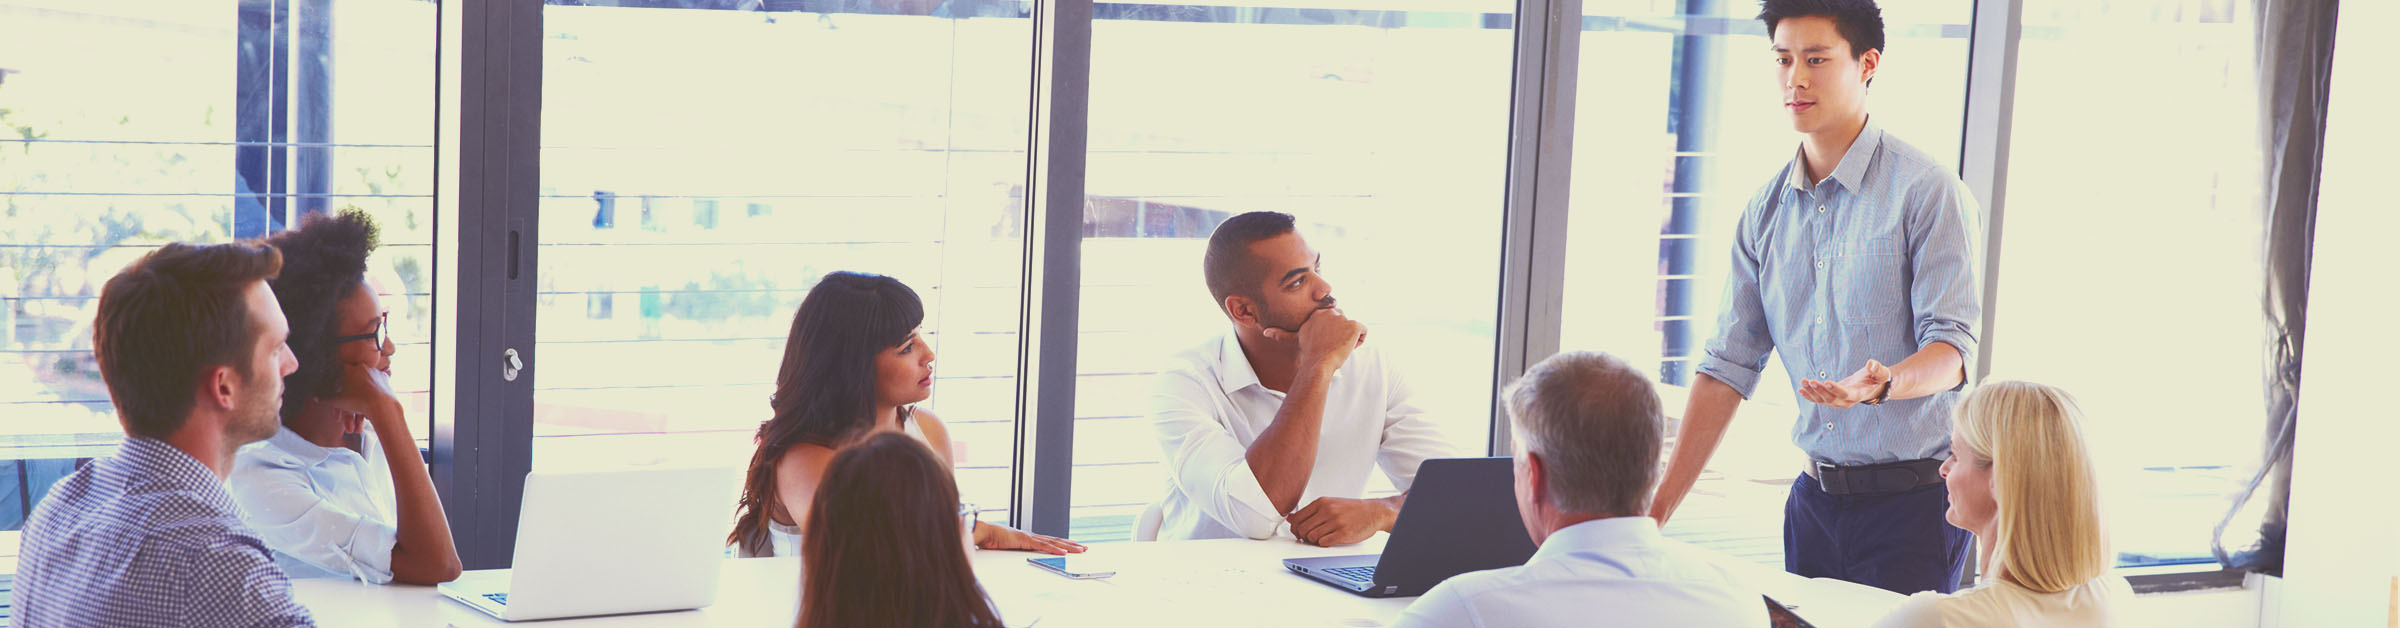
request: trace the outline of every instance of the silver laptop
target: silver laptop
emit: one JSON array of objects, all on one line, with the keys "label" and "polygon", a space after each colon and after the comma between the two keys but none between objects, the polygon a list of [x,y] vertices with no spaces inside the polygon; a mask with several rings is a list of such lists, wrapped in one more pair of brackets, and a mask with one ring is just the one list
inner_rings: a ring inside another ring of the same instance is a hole
[{"label": "silver laptop", "polygon": [[604,471],[534,472],[526,477],[512,569],[469,571],[437,588],[441,594],[503,620],[512,621],[694,609],[713,604],[725,551],[725,513],[736,498],[736,469],[720,468],[648,468]]}]

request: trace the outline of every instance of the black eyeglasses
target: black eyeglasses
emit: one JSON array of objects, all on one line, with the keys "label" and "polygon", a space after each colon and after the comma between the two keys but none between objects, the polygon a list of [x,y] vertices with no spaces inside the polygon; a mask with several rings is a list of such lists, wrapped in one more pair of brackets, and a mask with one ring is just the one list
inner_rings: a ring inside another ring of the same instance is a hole
[{"label": "black eyeglasses", "polygon": [[379,316],[376,332],[340,337],[335,339],[336,346],[355,341],[368,340],[376,341],[376,348],[380,350],[391,343],[388,321],[388,312]]}]

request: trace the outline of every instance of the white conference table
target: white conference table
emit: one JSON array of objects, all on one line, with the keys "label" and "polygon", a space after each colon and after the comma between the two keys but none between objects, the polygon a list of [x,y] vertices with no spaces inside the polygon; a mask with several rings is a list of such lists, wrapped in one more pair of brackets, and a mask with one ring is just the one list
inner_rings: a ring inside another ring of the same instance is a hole
[{"label": "white conference table", "polygon": [[[1098,544],[1083,556],[1116,567],[1118,574],[1108,579],[1070,580],[1025,564],[1025,552],[976,551],[973,560],[979,578],[1011,627],[1189,626],[1194,627],[1372,627],[1389,625],[1414,598],[1363,598],[1287,572],[1281,565],[1282,558],[1380,552],[1386,534],[1367,542],[1338,548],[1317,548],[1285,538],[1263,541],[1241,539]],[[797,616],[798,564],[794,557],[725,560],[717,603],[699,610],[535,622],[540,626],[612,627],[691,626],[790,626]],[[510,626],[440,595],[431,587],[407,585],[376,586],[343,579],[294,580],[294,594],[327,627]],[[1758,591],[1799,607],[1796,612],[1820,627],[1869,626],[1899,604],[1902,596],[1852,583],[1795,576],[1727,556],[1720,557]]]}]

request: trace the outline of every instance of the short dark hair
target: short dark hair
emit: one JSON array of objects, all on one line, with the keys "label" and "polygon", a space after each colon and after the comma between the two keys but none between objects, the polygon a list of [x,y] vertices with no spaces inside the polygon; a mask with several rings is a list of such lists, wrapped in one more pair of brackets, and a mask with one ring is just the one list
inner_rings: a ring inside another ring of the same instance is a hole
[{"label": "short dark hair", "polygon": [[216,366],[242,366],[245,377],[260,332],[244,297],[252,284],[278,276],[282,256],[274,247],[251,242],[202,246],[173,243],[147,254],[120,271],[103,286],[93,327],[93,350],[101,375],[126,432],[140,437],[163,438],[179,430],[195,405],[194,386],[201,374]]},{"label": "short dark hair", "polygon": [[1822,16],[1830,18],[1835,24],[1837,31],[1850,45],[1852,58],[1857,59],[1868,50],[1884,50],[1886,42],[1883,22],[1879,6],[1872,0],[1762,0],[1758,19],[1764,23],[1771,38],[1780,22],[1785,19],[1810,16]]},{"label": "short dark hair", "polygon": [[352,207],[336,215],[310,214],[298,228],[276,233],[265,240],[284,255],[284,270],[269,283],[290,326],[288,345],[301,365],[285,379],[282,419],[288,422],[307,410],[307,400],[338,394],[342,365],[332,358],[337,349],[333,339],[339,335],[334,322],[336,307],[363,284],[369,255],[379,244],[379,229],[365,212]]},{"label": "short dark hair", "polygon": [[1296,231],[1295,218],[1289,214],[1267,211],[1254,211],[1235,216],[1218,225],[1210,237],[1203,259],[1203,275],[1214,302],[1221,310],[1226,297],[1237,294],[1259,297],[1260,289],[1249,248],[1253,243]]},{"label": "short dark hair", "polygon": [[1512,424],[1525,450],[1539,455],[1545,463],[1547,493],[1564,512],[1629,516],[1647,514],[1663,444],[1664,422],[1661,401],[1647,375],[1621,359],[1604,353],[1576,352],[1553,356],[1533,366],[1502,396]]}]

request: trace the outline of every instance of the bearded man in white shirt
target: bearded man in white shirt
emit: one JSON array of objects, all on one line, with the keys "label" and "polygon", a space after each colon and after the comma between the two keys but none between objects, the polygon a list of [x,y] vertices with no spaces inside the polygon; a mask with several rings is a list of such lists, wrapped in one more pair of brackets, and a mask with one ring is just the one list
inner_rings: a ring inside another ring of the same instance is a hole
[{"label": "bearded man in white shirt", "polygon": [[1444,581],[1414,602],[1394,625],[1398,628],[1461,627],[1768,626],[1763,598],[1706,552],[1663,536],[1647,514],[1665,430],[1660,401],[1647,375],[1614,356],[1579,351],[1555,356],[1533,366],[1502,398],[1510,418],[1515,449],[1515,491],[1519,514],[1538,550],[1524,565],[1462,574]]},{"label": "bearded man in white shirt", "polygon": [[[1213,232],[1201,266],[1211,297],[1233,327],[1225,334],[1178,354],[1156,381],[1150,412],[1168,467],[1170,486],[1162,505],[1160,539],[1231,538],[1265,539],[1285,532],[1302,541],[1323,546],[1357,543],[1391,527],[1422,460],[1457,454],[1411,399],[1410,390],[1381,353],[1367,344],[1368,328],[1342,311],[1322,270],[1322,258],[1297,231],[1292,215],[1253,211],[1228,219]],[[1369,473],[1378,466],[1400,494],[1365,499]]]}]

